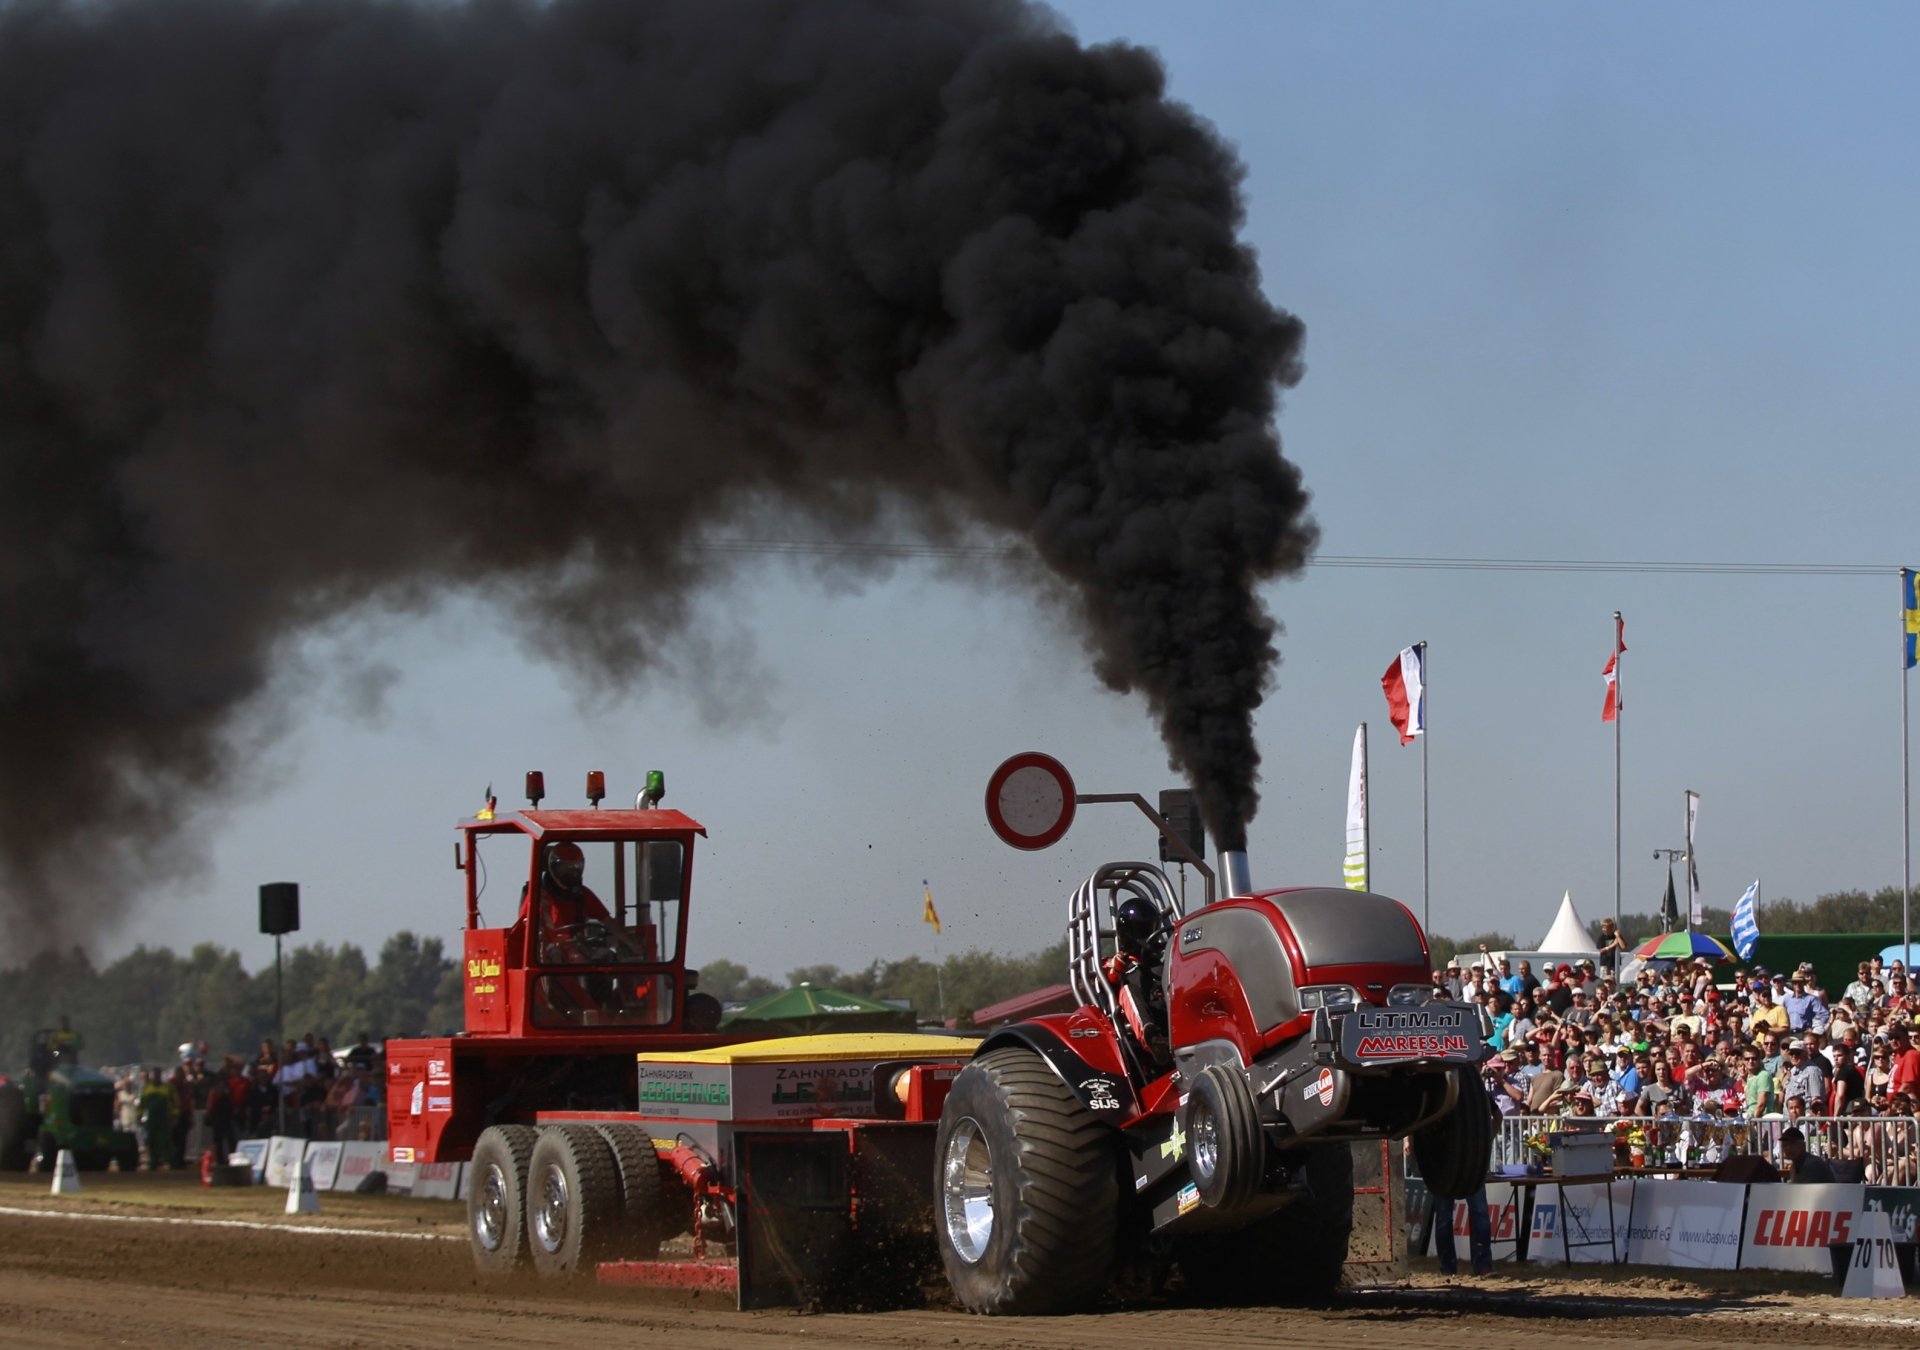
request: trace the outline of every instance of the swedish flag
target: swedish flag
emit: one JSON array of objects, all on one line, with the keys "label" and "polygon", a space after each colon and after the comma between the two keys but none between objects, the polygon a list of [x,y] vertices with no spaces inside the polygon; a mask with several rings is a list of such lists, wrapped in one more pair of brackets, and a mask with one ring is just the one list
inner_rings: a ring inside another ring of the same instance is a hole
[{"label": "swedish flag", "polygon": [[1904,640],[1904,668],[1912,669],[1920,657],[1920,600],[1916,596],[1916,574],[1914,569],[1902,568],[1901,573],[1903,600]]}]

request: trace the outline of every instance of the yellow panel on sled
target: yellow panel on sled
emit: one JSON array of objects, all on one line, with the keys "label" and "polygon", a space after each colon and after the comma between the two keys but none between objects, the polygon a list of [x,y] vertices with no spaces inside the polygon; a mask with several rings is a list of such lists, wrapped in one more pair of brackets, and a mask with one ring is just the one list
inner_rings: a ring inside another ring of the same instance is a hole
[{"label": "yellow panel on sled", "polygon": [[980,1042],[978,1038],[911,1033],[844,1033],[789,1037],[733,1044],[705,1049],[673,1052],[640,1051],[636,1059],[649,1063],[718,1064],[743,1064],[804,1061],[813,1062],[907,1059],[962,1059],[971,1057]]}]

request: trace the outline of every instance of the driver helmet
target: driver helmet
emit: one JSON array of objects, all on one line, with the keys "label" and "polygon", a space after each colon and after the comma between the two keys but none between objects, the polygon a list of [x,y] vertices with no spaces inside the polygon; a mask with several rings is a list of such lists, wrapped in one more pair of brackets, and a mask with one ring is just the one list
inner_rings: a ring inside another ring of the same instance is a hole
[{"label": "driver helmet", "polygon": [[1116,929],[1121,946],[1127,950],[1138,951],[1144,949],[1160,929],[1160,913],[1150,901],[1138,896],[1128,896],[1115,910]]},{"label": "driver helmet", "polygon": [[581,887],[585,866],[585,858],[582,850],[576,843],[564,842],[554,846],[548,854],[547,871],[550,879],[557,889],[569,893],[577,892]]}]

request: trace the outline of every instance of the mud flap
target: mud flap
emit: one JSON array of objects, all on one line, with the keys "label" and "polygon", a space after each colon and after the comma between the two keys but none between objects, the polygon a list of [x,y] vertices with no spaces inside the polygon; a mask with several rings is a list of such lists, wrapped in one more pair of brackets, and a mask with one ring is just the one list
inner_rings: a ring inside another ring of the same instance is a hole
[{"label": "mud flap", "polygon": [[785,1131],[734,1135],[734,1155],[738,1257],[738,1306],[742,1309],[800,1306],[829,1297],[848,1272],[852,1238],[848,1140],[838,1131],[819,1134]]}]

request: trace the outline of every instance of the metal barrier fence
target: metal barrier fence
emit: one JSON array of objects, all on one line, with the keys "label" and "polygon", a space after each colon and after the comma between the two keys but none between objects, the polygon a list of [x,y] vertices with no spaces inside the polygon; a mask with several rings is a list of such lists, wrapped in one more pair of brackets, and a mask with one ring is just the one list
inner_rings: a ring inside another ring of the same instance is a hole
[{"label": "metal barrier fence", "polygon": [[1803,1117],[1792,1121],[1776,1116],[1753,1120],[1741,1118],[1582,1118],[1522,1115],[1501,1118],[1495,1142],[1493,1169],[1550,1163],[1550,1136],[1561,1131],[1613,1134],[1617,1153],[1624,1147],[1628,1165],[1654,1171],[1688,1167],[1710,1167],[1735,1154],[1758,1154],[1777,1164],[1781,1163],[1780,1134],[1792,1124],[1805,1133],[1808,1151],[1836,1163],[1863,1163],[1864,1175],[1855,1179],[1878,1185],[1920,1186],[1920,1121],[1912,1117]]}]

